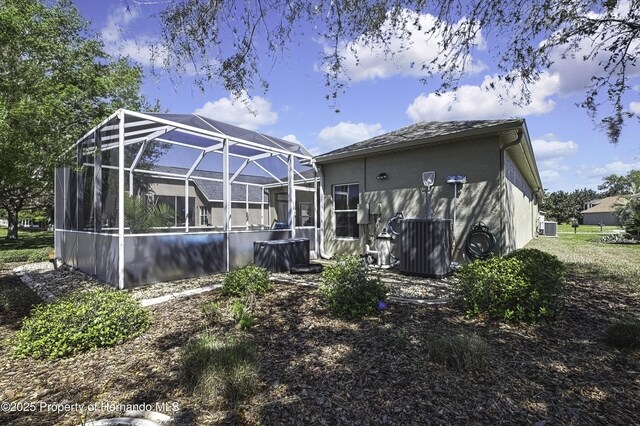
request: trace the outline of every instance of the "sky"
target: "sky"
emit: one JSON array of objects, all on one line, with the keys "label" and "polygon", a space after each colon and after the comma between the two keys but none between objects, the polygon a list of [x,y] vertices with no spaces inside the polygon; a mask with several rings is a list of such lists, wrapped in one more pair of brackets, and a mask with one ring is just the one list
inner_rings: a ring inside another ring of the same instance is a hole
[{"label": "sky", "polygon": [[[266,93],[259,88],[244,102],[233,98],[220,84],[211,85],[203,91],[196,87],[189,72],[179,76],[161,70],[151,73],[151,46],[159,31],[158,12],[166,6],[168,0],[75,0],[76,5],[93,30],[103,38],[108,53],[126,55],[144,67],[145,75],[142,91],[149,100],[159,100],[162,109],[174,113],[198,113],[229,123],[301,143],[314,154],[322,153],[421,121],[432,121],[522,118],[526,121],[544,188],[549,192],[585,188],[596,189],[604,177],[613,174],[623,175],[633,169],[640,169],[639,123],[637,119],[630,119],[617,146],[611,144],[603,131],[599,130],[583,109],[576,106],[584,97],[584,87],[597,70],[597,63],[573,59],[558,60],[531,88],[531,102],[525,106],[517,106],[508,101],[501,101],[499,95],[509,95],[496,79],[497,70],[490,51],[491,40],[481,38],[456,94],[448,92],[436,97],[437,84],[425,84],[420,81],[420,68],[412,65],[435,54],[434,43],[416,35],[410,48],[391,60],[385,58],[379,49],[366,47],[353,40],[346,46],[359,51],[359,62],[349,58],[347,90],[336,99],[339,112],[325,98],[328,92],[320,63],[324,44],[313,31],[307,31],[289,45],[287,52],[273,63],[261,64],[263,75],[270,84]],[[629,111],[640,114],[640,70],[631,69],[633,89],[625,105]],[[434,17],[422,14],[419,19],[427,25]],[[498,84],[496,91],[484,90],[491,82]]]}]

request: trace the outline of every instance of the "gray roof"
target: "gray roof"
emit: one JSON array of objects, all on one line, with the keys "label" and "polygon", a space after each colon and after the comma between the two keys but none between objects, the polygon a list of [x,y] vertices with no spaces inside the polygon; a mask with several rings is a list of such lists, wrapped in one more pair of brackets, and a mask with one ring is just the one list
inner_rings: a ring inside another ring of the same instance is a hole
[{"label": "gray roof", "polygon": [[[198,189],[201,191],[208,201],[222,201],[223,197],[223,186],[221,181],[214,181],[199,179],[197,177],[221,179],[224,177],[222,172],[195,170],[192,176],[193,181]],[[250,175],[239,175],[231,185],[231,202],[242,202],[246,201],[246,189],[247,185],[243,185],[242,182],[264,185],[276,182],[274,178]],[[154,166],[153,171],[185,175],[188,169],[178,167],[162,166]],[[249,196],[249,202],[259,203],[263,201],[261,188],[254,186],[248,186]]]},{"label": "gray roof", "polygon": [[355,156],[360,154],[402,148],[404,144],[420,140],[426,142],[444,141],[453,137],[462,137],[510,128],[519,127],[523,124],[523,119],[507,119],[503,120],[448,121],[444,122],[433,121],[421,122],[387,133],[314,157],[319,163],[333,159]]}]

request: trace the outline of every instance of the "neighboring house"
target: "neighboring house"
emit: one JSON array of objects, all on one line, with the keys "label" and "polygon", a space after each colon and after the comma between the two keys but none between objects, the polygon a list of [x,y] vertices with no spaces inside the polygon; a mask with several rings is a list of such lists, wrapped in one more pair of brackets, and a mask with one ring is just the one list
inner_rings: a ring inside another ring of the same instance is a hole
[{"label": "neighboring house", "polygon": [[[479,222],[486,224],[496,238],[495,254],[504,254],[521,247],[536,236],[539,207],[543,191],[530,140],[524,119],[500,120],[435,122],[422,122],[314,157],[321,174],[321,186],[324,191],[324,251],[329,255],[345,253],[361,253],[372,238],[399,211],[407,218],[425,218],[427,214],[427,199],[421,173],[435,170],[435,184],[431,192],[432,218],[454,219],[454,260],[463,261],[467,259],[465,248],[466,239],[473,225]],[[466,184],[447,183],[448,176],[466,176]]]},{"label": "neighboring house", "polygon": [[628,199],[622,196],[612,196],[597,200],[593,200],[586,204],[586,209],[581,212],[584,225],[597,225],[616,226],[620,225],[618,218],[615,213],[616,207],[628,203]]}]

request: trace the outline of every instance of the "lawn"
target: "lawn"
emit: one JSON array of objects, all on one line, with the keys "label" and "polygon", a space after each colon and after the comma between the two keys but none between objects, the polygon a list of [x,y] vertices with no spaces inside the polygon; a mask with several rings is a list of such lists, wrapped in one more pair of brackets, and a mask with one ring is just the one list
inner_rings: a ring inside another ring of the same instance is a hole
[{"label": "lawn", "polygon": [[19,229],[19,236],[18,240],[14,241],[6,239],[7,233],[7,228],[0,228],[0,264],[10,262],[23,262],[28,261],[32,262],[41,261],[48,259],[49,253],[53,250],[54,238],[54,232],[31,229]]},{"label": "lawn", "polygon": [[558,224],[558,232],[564,233],[569,232],[574,233],[574,231],[582,233],[602,233],[607,234],[622,230],[622,228],[618,226],[605,226],[601,227],[598,225],[580,225],[575,231],[571,224]]},{"label": "lawn", "polygon": [[593,284],[606,283],[616,287],[628,288],[640,294],[640,244],[604,244],[599,242],[603,235],[588,234],[561,234],[556,238],[541,237],[530,242],[526,247],[539,249],[555,255],[566,264],[570,273],[577,278],[590,280]]},{"label": "lawn", "polygon": [[[152,326],[145,334],[123,344],[53,361],[17,360],[11,358],[5,344],[0,350],[0,396],[4,401],[37,404],[35,411],[0,413],[0,423],[11,425],[51,424],[76,425],[87,419],[119,414],[117,404],[152,404],[152,408],[174,416],[176,424],[193,425],[244,424],[502,424],[635,424],[640,407],[640,389],[637,382],[640,369],[640,351],[618,350],[603,342],[606,326],[621,314],[638,315],[640,306],[637,284],[640,280],[640,246],[604,245],[578,235],[561,234],[559,238],[539,238],[528,245],[556,254],[569,265],[565,312],[554,322],[531,326],[503,324],[465,318],[455,306],[391,304],[385,313],[354,322],[337,319],[323,306],[314,288],[280,284],[257,303],[253,327],[247,332],[239,332],[230,321],[219,320],[210,325],[200,306],[225,301],[217,291],[150,307]],[[181,381],[180,370],[186,346],[207,329],[207,336],[236,336],[250,342],[255,351],[256,393],[240,398],[233,406],[192,394]],[[432,355],[434,347],[462,341],[471,342],[478,369],[464,372]],[[28,309],[19,309],[20,303],[1,305],[0,340],[14,335]],[[6,269],[0,276],[1,291],[14,301],[17,297],[29,306],[35,300]],[[54,404],[63,403],[86,405],[81,409],[56,410]]]}]

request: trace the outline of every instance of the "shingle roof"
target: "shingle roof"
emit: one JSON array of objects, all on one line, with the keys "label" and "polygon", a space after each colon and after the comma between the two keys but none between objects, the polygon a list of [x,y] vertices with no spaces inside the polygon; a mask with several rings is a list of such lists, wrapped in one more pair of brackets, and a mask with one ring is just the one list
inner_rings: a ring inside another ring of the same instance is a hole
[{"label": "shingle roof", "polygon": [[611,213],[615,211],[615,205],[625,205],[628,201],[625,197],[619,196],[610,196],[602,199],[594,206],[581,212],[582,214],[587,213]]},{"label": "shingle roof", "polygon": [[[222,201],[223,197],[223,193],[222,182],[199,179],[197,177],[222,179],[223,173],[221,172],[196,170],[191,177],[197,187],[209,201]],[[239,175],[231,186],[231,202],[242,202],[246,201],[246,186],[239,182],[244,182],[264,185],[276,182],[273,178],[267,177],[248,175]],[[249,202],[262,202],[262,188],[254,186],[248,186],[249,196]],[[178,167],[162,166],[155,166],[154,170],[160,172],[180,174],[185,174],[188,169]]]},{"label": "shingle roof", "polygon": [[438,122],[438,121],[421,122],[387,133],[341,148],[334,150],[316,157],[316,161],[320,162],[338,156],[345,156],[356,155],[360,153],[365,153],[370,150],[379,150],[400,148],[404,143],[420,140],[428,141],[433,140],[446,139],[454,135],[463,136],[467,133],[472,133],[486,129],[488,130],[495,127],[516,127],[523,124],[523,120],[519,119],[506,119],[504,120],[479,120]]}]

